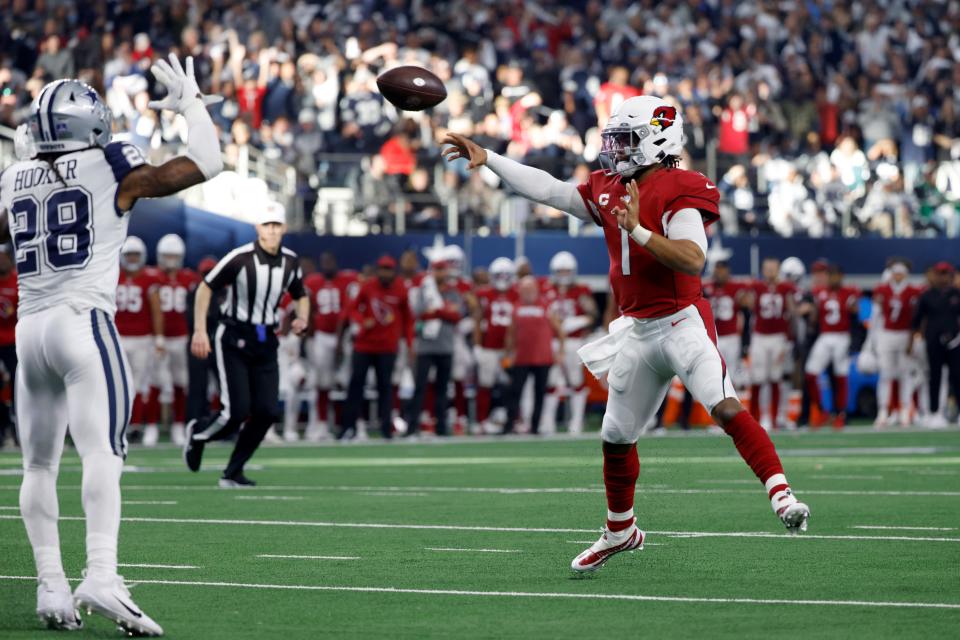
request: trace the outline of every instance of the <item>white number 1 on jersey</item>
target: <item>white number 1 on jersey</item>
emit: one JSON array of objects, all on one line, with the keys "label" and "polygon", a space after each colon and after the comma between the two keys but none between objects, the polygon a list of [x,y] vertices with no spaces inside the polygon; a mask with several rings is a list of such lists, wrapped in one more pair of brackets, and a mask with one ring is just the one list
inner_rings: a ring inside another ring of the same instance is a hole
[{"label": "white number 1 on jersey", "polygon": [[629,235],[627,231],[621,228],[620,230],[621,238],[621,259],[622,275],[626,276],[631,274],[630,257]]}]

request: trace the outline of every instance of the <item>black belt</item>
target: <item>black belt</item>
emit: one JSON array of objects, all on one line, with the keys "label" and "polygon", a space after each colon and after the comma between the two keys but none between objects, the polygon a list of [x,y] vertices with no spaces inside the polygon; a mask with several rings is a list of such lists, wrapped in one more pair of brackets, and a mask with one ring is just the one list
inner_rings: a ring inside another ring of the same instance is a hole
[{"label": "black belt", "polygon": [[252,339],[258,342],[263,343],[267,342],[270,336],[275,336],[277,325],[256,324],[238,321],[231,318],[221,318],[220,322],[228,329],[236,333]]}]

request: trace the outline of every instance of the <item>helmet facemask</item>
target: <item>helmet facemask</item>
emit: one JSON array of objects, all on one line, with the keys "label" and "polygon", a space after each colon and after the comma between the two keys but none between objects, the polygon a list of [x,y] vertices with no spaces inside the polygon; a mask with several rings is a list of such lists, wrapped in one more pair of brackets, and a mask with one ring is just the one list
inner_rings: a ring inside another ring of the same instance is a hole
[{"label": "helmet facemask", "polygon": [[646,161],[640,143],[645,138],[652,134],[649,125],[642,125],[636,129],[632,129],[626,126],[608,126],[601,135],[601,150],[599,154],[599,159],[601,166],[607,175],[620,175],[627,178],[644,166],[651,163]]}]

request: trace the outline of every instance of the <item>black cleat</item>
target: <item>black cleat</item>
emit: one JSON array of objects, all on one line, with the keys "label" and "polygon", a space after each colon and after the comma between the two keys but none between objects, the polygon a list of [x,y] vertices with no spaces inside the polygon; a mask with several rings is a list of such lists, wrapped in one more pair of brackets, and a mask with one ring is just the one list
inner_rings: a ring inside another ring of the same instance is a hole
[{"label": "black cleat", "polygon": [[185,441],[183,451],[183,457],[187,466],[191,471],[196,472],[200,470],[205,445],[205,441],[197,440],[193,438],[193,433],[197,420],[193,419],[186,425]]}]

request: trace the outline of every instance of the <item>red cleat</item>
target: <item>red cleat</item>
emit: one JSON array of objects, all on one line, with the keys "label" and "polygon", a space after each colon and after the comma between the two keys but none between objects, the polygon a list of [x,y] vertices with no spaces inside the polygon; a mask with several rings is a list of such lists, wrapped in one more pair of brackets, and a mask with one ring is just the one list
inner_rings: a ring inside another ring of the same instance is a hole
[{"label": "red cleat", "polygon": [[834,417],[832,425],[835,430],[842,430],[846,425],[846,418],[845,413],[840,413]]}]

